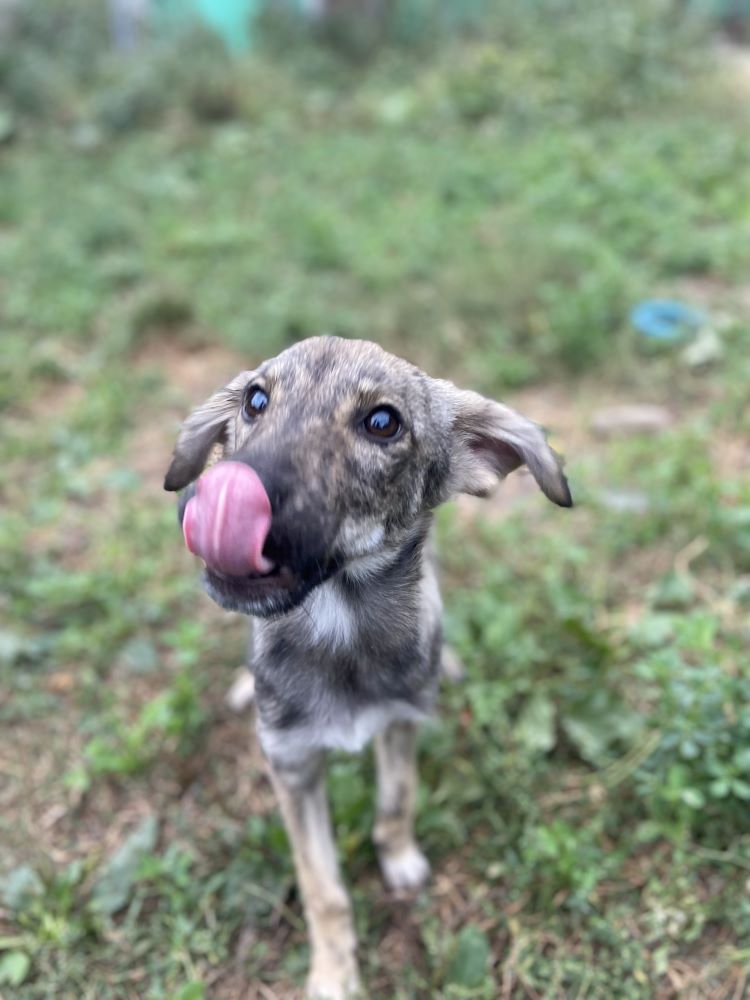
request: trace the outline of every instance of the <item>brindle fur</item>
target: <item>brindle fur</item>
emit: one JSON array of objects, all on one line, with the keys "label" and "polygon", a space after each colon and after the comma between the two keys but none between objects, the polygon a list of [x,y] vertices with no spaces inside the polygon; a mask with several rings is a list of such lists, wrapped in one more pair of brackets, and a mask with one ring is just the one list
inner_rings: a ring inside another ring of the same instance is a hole
[{"label": "brindle fur", "polygon": [[[441,605],[429,528],[434,507],[461,492],[484,496],[509,472],[525,462],[546,495],[561,506],[571,505],[566,479],[540,428],[509,408],[431,377],[372,343],[329,337],[303,341],[251,372],[243,372],[190,416],[182,428],[164,487],[181,490],[198,478],[217,443],[224,458],[247,462],[258,472],[271,501],[273,518],[264,553],[282,567],[279,585],[245,578],[224,579],[206,569],[205,582],[209,595],[224,607],[256,617],[251,648],[260,737],[292,845],[310,933],[312,959],[307,996],[337,1000],[355,995],[359,987],[351,904],[339,874],[323,785],[323,754],[332,747],[356,751],[375,736],[378,792],[374,837],[385,878],[394,889],[416,889],[430,871],[412,833],[416,790],[415,727],[433,708],[441,662]],[[362,430],[362,420],[371,410],[387,403],[401,414],[404,432],[391,442],[372,441]],[[268,410],[248,424],[241,414],[244,389],[257,383],[269,394]],[[192,488],[181,497],[181,513]]]}]

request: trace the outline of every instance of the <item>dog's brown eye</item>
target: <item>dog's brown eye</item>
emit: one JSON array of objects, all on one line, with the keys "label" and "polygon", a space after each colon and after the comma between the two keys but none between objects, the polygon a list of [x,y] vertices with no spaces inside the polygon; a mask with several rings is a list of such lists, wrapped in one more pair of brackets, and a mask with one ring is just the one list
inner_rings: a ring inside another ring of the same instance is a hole
[{"label": "dog's brown eye", "polygon": [[267,393],[258,386],[250,386],[245,393],[243,405],[243,415],[247,420],[251,420],[257,417],[267,408],[269,400]]},{"label": "dog's brown eye", "polygon": [[372,437],[383,440],[392,439],[397,436],[402,427],[399,416],[393,408],[384,405],[374,410],[365,418],[363,426],[367,434]]}]

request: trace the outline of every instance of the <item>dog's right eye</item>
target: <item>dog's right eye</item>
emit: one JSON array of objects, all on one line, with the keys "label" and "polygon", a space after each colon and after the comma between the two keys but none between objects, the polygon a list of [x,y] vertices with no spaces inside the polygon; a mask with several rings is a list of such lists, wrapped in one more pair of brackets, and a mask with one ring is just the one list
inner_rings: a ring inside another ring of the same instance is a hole
[{"label": "dog's right eye", "polygon": [[394,439],[400,434],[402,427],[398,413],[391,406],[380,406],[374,410],[365,418],[363,425],[366,432],[371,438],[382,440]]},{"label": "dog's right eye", "polygon": [[247,421],[255,420],[267,407],[269,402],[268,394],[260,386],[251,385],[245,392],[243,401],[242,414]]}]

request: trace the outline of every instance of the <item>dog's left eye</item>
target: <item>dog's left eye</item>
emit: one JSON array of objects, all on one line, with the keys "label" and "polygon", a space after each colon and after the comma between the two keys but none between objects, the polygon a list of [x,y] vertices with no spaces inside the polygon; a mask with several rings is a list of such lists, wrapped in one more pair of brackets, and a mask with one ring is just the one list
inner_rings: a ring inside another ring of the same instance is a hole
[{"label": "dog's left eye", "polygon": [[245,392],[242,410],[243,416],[246,420],[251,420],[257,417],[267,408],[269,401],[268,395],[264,390],[257,386],[250,386]]},{"label": "dog's left eye", "polygon": [[383,406],[375,409],[365,418],[363,425],[366,432],[370,437],[382,440],[393,439],[399,434],[402,425],[398,414],[392,407]]}]

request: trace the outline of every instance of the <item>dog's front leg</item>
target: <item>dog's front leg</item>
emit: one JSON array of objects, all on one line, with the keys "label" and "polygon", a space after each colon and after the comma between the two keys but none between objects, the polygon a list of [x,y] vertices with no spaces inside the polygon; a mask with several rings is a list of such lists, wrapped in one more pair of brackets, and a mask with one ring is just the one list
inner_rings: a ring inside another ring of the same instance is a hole
[{"label": "dog's front leg", "polygon": [[416,726],[409,722],[394,722],[375,738],[375,752],[377,775],[377,811],[373,837],[378,850],[381,867],[386,883],[393,889],[416,889],[429,878],[429,864],[419,848],[414,835],[414,820],[418,779],[416,761]]},{"label": "dog's front leg", "polygon": [[270,772],[292,848],[298,880],[304,904],[311,947],[311,965],[306,988],[307,997],[317,1000],[348,1000],[359,992],[359,979],[356,955],[356,940],[350,899],[340,876],[324,781],[324,755],[319,753],[293,767],[270,761]]}]

